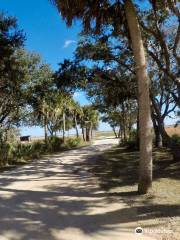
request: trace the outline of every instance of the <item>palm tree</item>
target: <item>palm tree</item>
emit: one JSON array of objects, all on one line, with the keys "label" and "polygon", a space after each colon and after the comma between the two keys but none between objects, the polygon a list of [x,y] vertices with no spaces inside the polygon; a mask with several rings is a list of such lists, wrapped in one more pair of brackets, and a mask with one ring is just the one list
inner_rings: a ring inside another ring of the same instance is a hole
[{"label": "palm tree", "polygon": [[76,131],[76,135],[77,139],[79,137],[78,124],[79,120],[83,114],[82,108],[81,107],[78,102],[75,102],[72,98],[72,104],[71,102],[72,106],[72,111],[73,115],[74,125]]},{"label": "palm tree", "polygon": [[[136,9],[134,3],[130,0],[126,0],[122,1],[118,0],[114,1],[107,0],[101,1],[94,1],[78,0],[74,1],[68,0],[50,0],[55,3],[63,18],[66,22],[68,26],[72,25],[73,20],[77,19],[82,20],[84,31],[88,31],[93,29],[93,26],[95,26],[95,32],[98,33],[104,24],[112,24],[114,27],[116,33],[120,32],[120,28],[122,24],[126,27],[126,22],[127,22],[128,31],[129,31],[136,68],[136,73],[138,84],[139,117],[140,139],[140,161],[139,182],[138,189],[141,194],[147,193],[152,186],[152,145],[151,122],[150,106],[149,89],[149,80],[147,72],[145,53],[140,29],[137,17]],[[168,3],[171,9],[174,4],[173,0],[163,1]],[[157,1],[152,1],[154,5]],[[124,18],[126,21],[123,21]]]},{"label": "palm tree", "polygon": [[93,106],[91,105],[85,105],[87,106],[83,106],[83,128],[85,128],[86,132],[85,137],[86,135],[85,139],[86,141],[90,141],[92,138],[93,128],[95,131],[98,127],[99,119],[99,115],[98,111],[94,110]]}]

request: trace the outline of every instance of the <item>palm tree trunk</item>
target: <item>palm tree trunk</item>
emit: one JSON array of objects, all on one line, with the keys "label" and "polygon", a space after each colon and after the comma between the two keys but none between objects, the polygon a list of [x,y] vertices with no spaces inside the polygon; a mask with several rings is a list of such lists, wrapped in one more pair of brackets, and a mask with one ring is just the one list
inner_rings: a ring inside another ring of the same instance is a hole
[{"label": "palm tree trunk", "polygon": [[90,131],[89,136],[90,134],[90,140],[92,140],[93,136],[93,130],[92,121],[90,124]]},{"label": "palm tree trunk", "polygon": [[65,137],[66,125],[66,121],[65,112],[63,110],[63,142],[65,142]]},{"label": "palm tree trunk", "polygon": [[48,137],[47,130],[48,132],[47,127],[47,116],[44,116],[44,131],[45,143],[47,143]]},{"label": "palm tree trunk", "polygon": [[86,141],[89,142],[90,140],[90,131],[89,126],[86,126]]},{"label": "palm tree trunk", "polygon": [[84,128],[83,126],[82,128],[82,132],[83,140],[86,141],[85,137]]},{"label": "palm tree trunk", "polygon": [[135,8],[131,0],[125,0],[125,11],[131,38],[133,53],[135,61],[136,67],[136,73],[138,84],[138,92],[139,114],[140,140],[140,160],[139,177],[139,181],[138,190],[140,194],[145,194],[151,189],[152,185],[152,144],[151,121],[150,107],[149,88],[149,80],[146,67],[146,61],[145,54],[141,32],[139,25]]},{"label": "palm tree trunk", "polygon": [[77,124],[76,113],[74,116],[75,127],[76,131],[76,136],[78,139],[79,135]]}]

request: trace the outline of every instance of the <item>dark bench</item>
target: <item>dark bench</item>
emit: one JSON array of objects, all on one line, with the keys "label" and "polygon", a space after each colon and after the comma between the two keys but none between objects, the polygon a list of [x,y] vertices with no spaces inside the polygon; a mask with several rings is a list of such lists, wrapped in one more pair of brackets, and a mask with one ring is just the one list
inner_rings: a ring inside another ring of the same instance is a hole
[{"label": "dark bench", "polygon": [[29,136],[21,136],[20,139],[20,141],[25,142],[30,142],[31,141],[31,137]]}]

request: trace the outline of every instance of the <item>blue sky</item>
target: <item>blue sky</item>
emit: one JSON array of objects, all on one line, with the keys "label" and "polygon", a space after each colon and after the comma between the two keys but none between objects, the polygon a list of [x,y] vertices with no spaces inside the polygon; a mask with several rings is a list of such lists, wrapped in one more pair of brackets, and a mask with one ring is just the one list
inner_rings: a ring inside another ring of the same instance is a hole
[{"label": "blue sky", "polygon": [[[19,28],[24,30],[26,37],[25,48],[31,51],[37,52],[42,56],[43,60],[51,65],[52,69],[56,70],[58,66],[58,63],[62,62],[64,58],[73,58],[73,51],[75,50],[78,39],[78,34],[82,28],[79,23],[74,24],[74,26],[70,28],[67,28],[66,24],[61,18],[57,10],[50,2],[50,0],[0,0],[0,10],[6,13],[17,18]],[[31,135],[36,136],[43,135],[42,129],[35,127],[37,128],[23,128],[21,132],[23,136],[24,135]],[[82,92],[75,95],[75,99],[83,105],[88,103],[88,101]],[[105,130],[110,129],[106,124],[100,123],[100,130]]]},{"label": "blue sky", "polygon": [[[31,51],[37,52],[41,55],[45,62],[49,63],[52,67],[52,69],[56,70],[58,66],[58,63],[62,62],[64,58],[73,58],[73,51],[75,50],[78,39],[78,34],[81,30],[80,22],[75,23],[72,28],[67,28],[66,24],[61,18],[57,10],[50,2],[50,0],[0,0],[0,10],[8,14],[16,17],[18,21],[19,28],[24,30],[26,37],[25,48]],[[38,128],[22,128],[22,134],[37,135],[42,135],[43,133],[42,129]],[[75,99],[82,104],[87,104],[88,102],[83,92],[76,94]],[[110,130],[110,127],[106,124],[100,123],[100,130]],[[166,123],[169,124],[175,121],[171,119],[167,119]]]}]

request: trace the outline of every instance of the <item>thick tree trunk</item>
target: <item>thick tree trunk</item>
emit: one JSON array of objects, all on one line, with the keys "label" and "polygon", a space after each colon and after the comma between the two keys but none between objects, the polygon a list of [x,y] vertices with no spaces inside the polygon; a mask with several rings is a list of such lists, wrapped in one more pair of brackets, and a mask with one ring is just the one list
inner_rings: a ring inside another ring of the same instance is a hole
[{"label": "thick tree trunk", "polygon": [[152,115],[152,119],[154,131],[155,137],[155,147],[162,147],[162,137],[160,132],[159,129],[158,125],[155,118],[153,114]]},{"label": "thick tree trunk", "polygon": [[74,119],[75,123],[76,135],[77,139],[79,136],[79,135],[77,123],[76,115],[75,114]]},{"label": "thick tree trunk", "polygon": [[140,158],[139,177],[139,181],[138,190],[140,194],[145,194],[151,189],[152,185],[152,144],[151,121],[150,101],[149,94],[149,80],[146,67],[147,68],[146,64],[145,53],[142,39],[141,32],[139,25],[135,8],[131,0],[125,0],[125,11],[129,29],[132,45],[133,53],[135,61],[136,67],[136,73],[138,84],[138,92],[139,114],[140,140]]},{"label": "thick tree trunk", "polygon": [[162,137],[159,130],[158,126],[155,126],[154,130],[155,132],[155,146],[158,147],[162,147],[163,145],[162,141]]},{"label": "thick tree trunk", "polygon": [[86,125],[85,132],[85,137],[86,141],[89,141],[89,136],[88,131],[89,133],[88,127]]},{"label": "thick tree trunk", "polygon": [[86,125],[86,141],[89,141],[87,142],[91,141],[91,135],[92,131],[91,133],[92,129],[92,122],[88,122]]},{"label": "thick tree trunk", "polygon": [[86,127],[86,141],[89,142],[90,140],[90,128],[88,127]]},{"label": "thick tree trunk", "polygon": [[158,147],[162,147],[163,146],[161,133],[160,133],[158,125],[156,125],[155,127],[154,125],[155,139],[155,146]]},{"label": "thick tree trunk", "polygon": [[64,110],[63,113],[63,142],[65,142],[65,138],[66,126],[66,118]]},{"label": "thick tree trunk", "polygon": [[164,123],[164,119],[161,117],[160,116],[157,120],[158,126],[158,130],[160,133],[162,137],[162,143],[164,147],[171,147],[171,139],[169,135],[167,133],[165,129]]},{"label": "thick tree trunk", "polygon": [[136,140],[137,148],[139,151],[140,146],[140,142],[139,129],[139,110],[138,108],[137,119],[137,127]]}]

